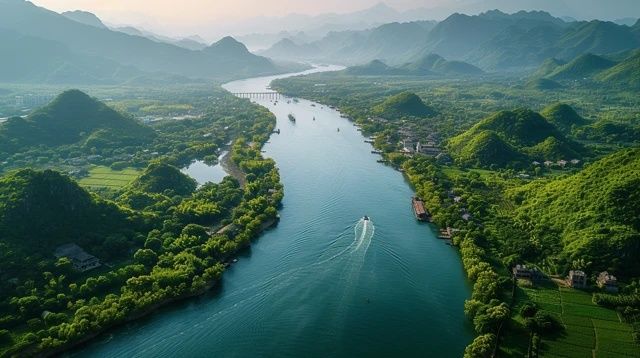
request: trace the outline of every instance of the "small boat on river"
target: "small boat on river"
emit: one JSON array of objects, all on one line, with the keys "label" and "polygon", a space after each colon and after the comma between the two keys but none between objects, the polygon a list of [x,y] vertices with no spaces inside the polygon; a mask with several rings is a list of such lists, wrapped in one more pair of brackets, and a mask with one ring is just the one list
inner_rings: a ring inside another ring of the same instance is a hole
[{"label": "small boat on river", "polygon": [[288,114],[288,117],[291,122],[296,122],[296,119],[294,115],[292,114]]}]

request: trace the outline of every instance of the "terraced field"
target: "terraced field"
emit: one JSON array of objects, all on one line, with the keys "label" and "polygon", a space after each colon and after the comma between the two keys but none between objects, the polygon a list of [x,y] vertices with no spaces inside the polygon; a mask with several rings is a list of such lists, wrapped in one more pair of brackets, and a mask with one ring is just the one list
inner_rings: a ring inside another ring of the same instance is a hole
[{"label": "terraced field", "polygon": [[522,294],[519,298],[519,302],[533,301],[541,308],[556,315],[566,328],[556,337],[543,339],[541,347],[540,356],[545,357],[592,357],[640,357],[640,346],[633,342],[631,327],[627,324],[622,322],[615,311],[598,306],[592,303],[592,297],[591,293],[564,287],[558,287],[554,284],[542,287],[530,288],[521,288]]},{"label": "terraced field", "polygon": [[141,172],[140,170],[133,168],[128,168],[121,170],[116,170],[103,166],[95,166],[89,170],[89,176],[86,177],[79,180],[79,184],[85,188],[94,189],[105,189],[118,190],[120,189],[135,179]]}]

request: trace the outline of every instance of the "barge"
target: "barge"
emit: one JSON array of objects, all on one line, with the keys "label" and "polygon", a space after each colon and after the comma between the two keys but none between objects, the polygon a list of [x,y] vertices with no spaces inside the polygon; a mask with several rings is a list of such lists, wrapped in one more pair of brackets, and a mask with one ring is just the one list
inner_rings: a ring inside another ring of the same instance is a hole
[{"label": "barge", "polygon": [[430,221],[431,219],[429,212],[426,210],[423,200],[418,197],[412,197],[412,206],[416,219],[420,221]]}]

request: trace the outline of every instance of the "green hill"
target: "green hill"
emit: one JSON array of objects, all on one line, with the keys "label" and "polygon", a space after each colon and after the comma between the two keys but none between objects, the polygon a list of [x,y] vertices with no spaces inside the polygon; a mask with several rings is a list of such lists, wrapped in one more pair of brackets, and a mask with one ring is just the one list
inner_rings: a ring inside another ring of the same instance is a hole
[{"label": "green hill", "polygon": [[136,180],[129,184],[130,189],[141,191],[147,193],[154,193],[161,194],[168,190],[178,195],[188,195],[194,192],[197,186],[196,180],[184,174],[177,168],[168,164],[156,163],[151,163],[145,170]]},{"label": "green hill", "polygon": [[416,61],[404,65],[400,68],[407,70],[410,74],[429,74],[433,72],[441,74],[452,75],[475,75],[483,73],[483,71],[477,67],[465,62],[459,61],[449,61],[442,57],[436,54],[429,54],[420,58]]},{"label": "green hill", "polygon": [[[0,178],[0,244],[4,242],[12,247],[26,249],[30,254],[53,248],[58,245],[73,242],[83,245],[98,245],[104,241],[107,236],[121,232],[131,225],[127,218],[127,214],[114,204],[103,201],[96,196],[91,195],[70,178],[55,171],[35,171],[28,168],[5,175]],[[52,254],[47,251],[47,256]]]},{"label": "green hill", "polygon": [[407,116],[422,117],[428,117],[435,114],[435,110],[426,105],[419,96],[411,92],[402,92],[402,93],[389,97],[381,104],[374,107],[372,111],[378,115],[389,118]]},{"label": "green hill", "polygon": [[522,161],[526,158],[512,146],[505,142],[496,132],[489,130],[483,130],[471,136],[459,136],[452,139],[449,142],[448,148],[451,154],[460,164],[481,167],[486,167],[492,165],[503,167],[511,163]]},{"label": "green hill", "polygon": [[640,88],[640,50],[634,53],[633,55],[616,65],[594,76],[596,80],[610,85],[623,86],[629,88],[633,88],[637,89]]},{"label": "green hill", "polygon": [[[564,137],[555,127],[539,114],[527,109],[518,109],[516,110],[499,112],[481,121],[465,132],[449,140],[447,147],[453,157],[464,164],[471,165],[487,166],[492,164],[502,166],[512,162],[519,162],[525,159],[550,160],[578,158],[583,150],[581,146]],[[492,153],[496,155],[487,155]]]},{"label": "green hill", "polygon": [[558,128],[565,132],[569,132],[573,126],[579,126],[587,124],[587,121],[583,118],[570,106],[566,104],[558,103],[546,107],[541,113],[541,115]]},{"label": "green hill", "polygon": [[599,72],[612,67],[616,65],[616,63],[603,57],[588,53],[580,56],[568,63],[557,68],[546,77],[557,80],[573,80],[587,78]]},{"label": "green hill", "polygon": [[542,78],[548,76],[555,71],[560,67],[567,64],[563,61],[555,58],[549,58],[543,62],[533,74],[532,77],[535,78]]},{"label": "green hill", "polygon": [[387,65],[383,62],[379,60],[374,60],[364,65],[354,66],[348,68],[344,70],[345,73],[350,75],[369,76],[381,76],[388,75],[401,74],[400,71],[395,70]]},{"label": "green hill", "polygon": [[37,110],[25,118],[15,117],[0,125],[0,151],[12,152],[22,150],[30,146],[56,146],[72,144],[81,144],[88,148],[96,147],[98,149],[109,147],[139,144],[146,142],[153,138],[154,133],[151,129],[140,124],[133,119],[126,117],[99,101],[78,90],[70,90],[61,94],[46,106]]},{"label": "green hill", "polygon": [[562,249],[561,257],[569,264],[577,258],[583,258],[590,266],[590,271],[610,270],[614,272],[638,275],[640,268],[640,148],[622,150],[590,165],[579,173],[567,178],[540,183],[533,183],[515,190],[512,196],[522,202],[517,208],[517,216],[533,225],[532,233],[541,241],[541,246],[547,248],[558,247]]}]

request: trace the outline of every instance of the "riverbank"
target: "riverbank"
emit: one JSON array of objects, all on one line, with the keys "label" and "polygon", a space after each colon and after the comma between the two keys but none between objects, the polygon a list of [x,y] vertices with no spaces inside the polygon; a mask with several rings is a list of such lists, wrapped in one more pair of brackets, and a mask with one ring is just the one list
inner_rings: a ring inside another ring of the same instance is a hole
[{"label": "riverbank", "polygon": [[246,183],[246,175],[237,165],[232,158],[232,151],[230,147],[224,156],[220,159],[220,163],[223,169],[230,175],[235,178],[239,182],[241,187],[245,187]]}]

